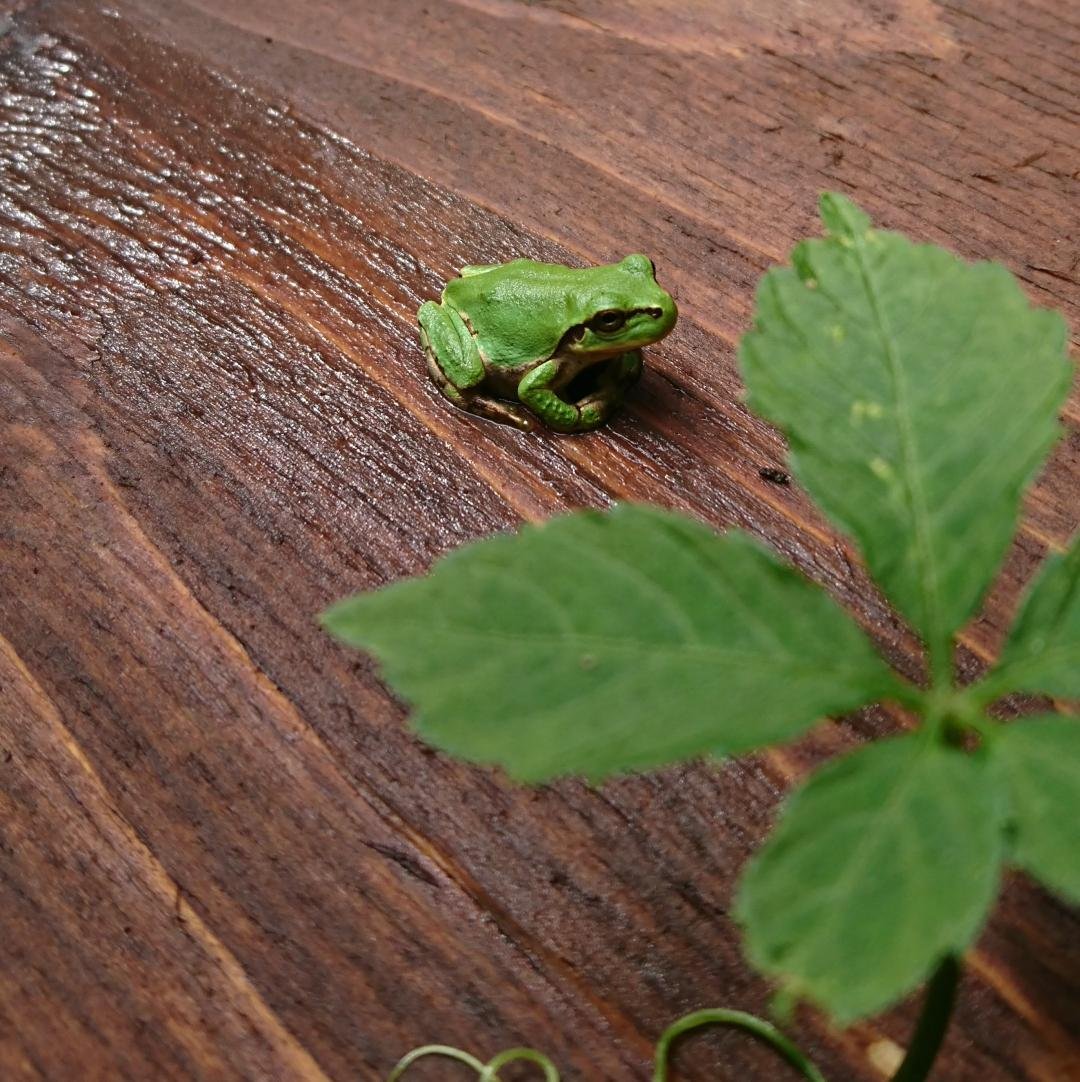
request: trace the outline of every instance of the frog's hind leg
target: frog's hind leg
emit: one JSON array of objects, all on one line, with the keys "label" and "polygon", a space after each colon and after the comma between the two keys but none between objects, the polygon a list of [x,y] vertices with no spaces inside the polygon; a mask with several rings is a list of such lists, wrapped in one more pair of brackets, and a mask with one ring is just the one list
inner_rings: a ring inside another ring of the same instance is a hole
[{"label": "frog's hind leg", "polygon": [[439,366],[433,362],[430,349],[426,349],[428,356],[428,367],[434,382],[442,394],[454,405],[458,408],[500,423],[511,425],[523,431],[530,431],[535,428],[535,422],[527,412],[514,404],[468,390],[464,391],[460,390],[449,381]]},{"label": "frog's hind leg", "polygon": [[472,335],[458,313],[449,307],[429,301],[421,305],[418,314],[422,341],[433,377],[441,385],[443,380],[461,392],[482,383],[485,372],[483,362]]},{"label": "frog's hind leg", "polygon": [[456,312],[448,311],[434,302],[426,302],[418,313],[421,340],[432,380],[447,399],[460,409],[528,431],[535,427],[532,418],[518,406],[478,393],[473,388],[484,380],[483,363],[470,333]]},{"label": "frog's hind leg", "polygon": [[454,404],[467,411],[500,423],[511,425],[522,431],[532,431],[535,427],[535,421],[526,411],[511,403],[491,397],[477,394],[463,396],[463,400]]}]

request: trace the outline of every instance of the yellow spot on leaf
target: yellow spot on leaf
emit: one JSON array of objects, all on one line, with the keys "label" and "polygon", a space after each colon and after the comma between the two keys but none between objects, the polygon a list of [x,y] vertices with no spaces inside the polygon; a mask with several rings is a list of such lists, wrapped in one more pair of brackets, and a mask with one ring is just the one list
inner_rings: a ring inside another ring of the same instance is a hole
[{"label": "yellow spot on leaf", "polygon": [[877,420],[884,416],[884,408],[880,403],[875,401],[856,400],[852,402],[850,413],[853,423],[858,423],[865,419]]},{"label": "yellow spot on leaf", "polygon": [[880,479],[886,481],[891,480],[893,476],[893,470],[889,463],[880,457],[876,457],[869,462],[869,466],[872,472]]}]

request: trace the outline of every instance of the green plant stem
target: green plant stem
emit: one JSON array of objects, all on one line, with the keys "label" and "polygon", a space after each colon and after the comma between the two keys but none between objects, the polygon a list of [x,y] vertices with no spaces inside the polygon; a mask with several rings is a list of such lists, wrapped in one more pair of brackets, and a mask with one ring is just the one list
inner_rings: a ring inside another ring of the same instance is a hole
[{"label": "green plant stem", "polygon": [[[952,1015],[960,974],[960,964],[951,954],[940,963],[928,987],[920,1017],[906,1056],[890,1082],[923,1082],[927,1079],[938,1054]],[[692,1030],[711,1025],[728,1025],[743,1029],[766,1043],[811,1082],[826,1082],[825,1077],[801,1050],[774,1025],[758,1017],[741,1011],[722,1009],[708,1009],[692,1013],[678,1020],[663,1033],[657,1045],[653,1082],[667,1082],[670,1048],[675,1041]]]},{"label": "green plant stem", "polygon": [[892,1082],[923,1082],[928,1076],[939,1051],[952,1015],[960,974],[960,965],[955,956],[949,955],[940,963],[927,989],[921,1014],[907,1053]]},{"label": "green plant stem", "polygon": [[689,1014],[672,1024],[662,1035],[657,1045],[653,1082],[667,1082],[670,1047],[679,1038],[693,1029],[714,1025],[733,1026],[745,1030],[777,1051],[783,1059],[800,1071],[809,1082],[826,1082],[825,1078],[799,1048],[771,1023],[742,1011],[723,1009],[706,1009]]}]

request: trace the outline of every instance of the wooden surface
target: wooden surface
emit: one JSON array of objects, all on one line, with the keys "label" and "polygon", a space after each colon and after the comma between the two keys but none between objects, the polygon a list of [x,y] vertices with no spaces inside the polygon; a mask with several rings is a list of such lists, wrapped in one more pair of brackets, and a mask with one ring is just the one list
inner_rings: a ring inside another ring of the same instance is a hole
[{"label": "wooden surface", "polygon": [[[573,781],[530,792],[433,754],[415,742],[368,660],[329,643],[312,618],[331,599],[421,570],[452,545],[567,508],[633,497],[684,509],[719,527],[738,523],[775,546],[854,611],[899,666],[916,673],[915,646],[803,495],[760,474],[783,463],[779,438],[742,409],[732,355],[761,272],[816,226],[819,189],[850,192],[881,224],[1009,265],[1039,303],[1058,306],[1080,328],[1080,14],[1068,0],[829,2],[284,0],[9,0],[0,69],[0,1079],[377,1079],[414,1043],[444,1039],[486,1054],[520,1042],[546,1049],[574,1080],[644,1080],[654,1038],[680,1012],[715,1003],[762,1009],[770,989],[745,966],[728,908],[739,867],[763,836],[782,792],[813,763],[902,723],[878,710],[827,727],[795,748],[718,768],[693,766],[589,789]],[[647,354],[648,374],[626,413],[595,436],[523,435],[450,411],[426,383],[413,312],[457,266],[520,255],[597,262],[647,250],[684,313],[675,334]],[[1065,1079],[1075,1068],[1080,942],[1075,914],[1014,875],[969,967],[938,1080]],[[994,654],[1020,589],[1047,548],[1063,545],[1080,521],[1080,403],[1071,401],[1065,440],[1039,485],[988,611],[965,633],[960,663],[970,674]],[[794,1030],[835,1082],[880,1080],[890,1041],[904,1043],[915,1002],[843,1034],[804,1011]],[[679,1054],[682,1079],[794,1077],[744,1038],[716,1033]],[[417,1080],[465,1077],[446,1065],[417,1068]]]}]

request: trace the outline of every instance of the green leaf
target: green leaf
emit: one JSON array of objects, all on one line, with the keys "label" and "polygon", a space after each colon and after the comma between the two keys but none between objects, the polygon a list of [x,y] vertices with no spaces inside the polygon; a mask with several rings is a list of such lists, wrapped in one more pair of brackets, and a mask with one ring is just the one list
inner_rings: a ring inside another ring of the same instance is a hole
[{"label": "green leaf", "polygon": [[1003,848],[1002,800],[987,756],[963,754],[921,732],[872,744],[824,767],[789,799],[776,830],[749,865],[740,887],[736,915],[744,925],[749,956],[757,967],[781,980],[791,992],[823,1006],[843,1023],[880,1011],[914,988],[946,954],[961,952],[977,934],[995,897]]},{"label": "green leaf", "polygon": [[502,764],[516,778],[535,781],[570,772],[597,778],[707,753],[735,753],[793,737],[825,715],[846,712],[891,694],[899,684],[858,628],[824,592],[775,560],[743,534],[720,536],[683,516],[627,504],[605,514],[584,511],[465,547],[444,558],[425,579],[410,580],[337,604],[323,618],[332,633],[379,656],[387,681],[415,706],[415,726],[427,741],[466,759]]},{"label": "green leaf", "polygon": [[995,758],[1003,765],[1007,779],[1014,835],[1011,860],[1073,903],[1080,903],[1080,719],[1058,716],[1023,718],[1002,728],[993,744]]},{"label": "green leaf", "polygon": [[758,288],[755,327],[742,340],[740,360],[752,407],[785,430],[791,445],[793,471],[830,517],[859,541],[872,574],[927,641],[939,666],[946,659],[950,635],[975,611],[1013,533],[1020,496],[1059,433],[1055,417],[1069,386],[1072,370],[1065,353],[1066,327],[1059,313],[1032,308],[1015,279],[1000,264],[966,263],[939,247],[912,243],[902,235],[872,230],[868,217],[841,195],[825,194],[820,207],[830,236],[801,243],[792,254],[793,267],[769,271]]},{"label": "green leaf", "polygon": [[1011,632],[997,667],[987,678],[987,686],[997,694],[1016,691],[1043,693],[1069,698],[1080,698],[1080,538],[1066,554],[1049,558],[1030,591]]}]

